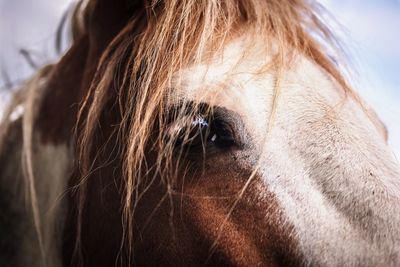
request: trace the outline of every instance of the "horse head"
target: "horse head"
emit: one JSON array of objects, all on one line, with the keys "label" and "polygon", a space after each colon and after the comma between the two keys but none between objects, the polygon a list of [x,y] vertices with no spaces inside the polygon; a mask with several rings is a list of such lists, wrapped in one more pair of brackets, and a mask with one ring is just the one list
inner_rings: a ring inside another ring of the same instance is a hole
[{"label": "horse head", "polygon": [[[22,149],[27,165],[34,222],[39,238],[43,256],[49,251],[63,260],[52,261],[63,265],[169,265],[173,266],[202,265],[265,266],[280,265],[393,265],[400,264],[400,195],[399,166],[386,143],[386,129],[374,113],[368,109],[348,83],[338,61],[341,55],[341,48],[321,17],[322,6],[310,1],[245,0],[213,1],[178,0],[164,1],[132,1],[90,0],[79,4],[73,18],[73,45],[60,61],[40,76],[45,80],[26,97],[30,114],[23,124],[25,144]],[[45,212],[56,201],[58,217],[49,222]],[[55,180],[58,190],[51,196],[45,193],[55,187]],[[50,166],[56,156],[62,163]],[[49,244],[59,244],[52,251]]]}]

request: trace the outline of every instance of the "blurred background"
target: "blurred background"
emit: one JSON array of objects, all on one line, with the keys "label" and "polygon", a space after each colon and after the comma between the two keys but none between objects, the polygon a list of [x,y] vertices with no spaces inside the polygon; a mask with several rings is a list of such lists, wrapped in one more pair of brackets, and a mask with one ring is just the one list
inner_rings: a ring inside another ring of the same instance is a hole
[{"label": "blurred background", "polygon": [[[357,75],[352,78],[357,90],[369,105],[373,107],[389,129],[389,142],[398,159],[400,159],[400,0],[319,0],[328,10],[341,26],[333,24],[334,30],[343,41],[351,56]],[[55,35],[60,21],[67,10],[73,5],[73,0],[0,0],[0,120],[5,106],[10,98],[10,87],[17,85],[32,74],[35,70],[35,66],[39,66],[55,61],[60,56],[55,49]],[[31,56],[28,60],[24,54],[27,50]],[[68,47],[65,43],[64,49]]]}]

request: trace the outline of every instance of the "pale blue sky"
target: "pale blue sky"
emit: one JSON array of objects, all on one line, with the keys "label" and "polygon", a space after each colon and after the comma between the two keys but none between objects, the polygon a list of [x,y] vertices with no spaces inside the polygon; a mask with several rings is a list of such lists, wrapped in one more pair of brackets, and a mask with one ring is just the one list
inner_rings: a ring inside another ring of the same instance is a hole
[{"label": "pale blue sky", "polygon": [[387,126],[389,130],[389,142],[400,161],[400,0],[319,0],[333,15],[342,27],[335,27],[335,31],[344,41],[347,48],[349,48],[354,64],[358,73],[358,77],[352,77],[355,82],[355,87],[368,104],[374,108]]},{"label": "pale blue sky", "polygon": [[[335,27],[335,31],[345,42],[346,47],[350,48],[354,64],[359,73],[358,77],[352,77],[359,92],[377,112],[388,127],[390,138],[390,144],[400,160],[400,0],[320,0],[344,28]],[[0,68],[7,69],[11,80],[22,80],[31,74],[32,70],[18,53],[19,48],[27,48],[35,51],[35,57],[40,65],[50,62],[56,58],[54,51],[54,34],[61,16],[70,4],[72,0],[0,0]],[[0,91],[0,115],[9,95]],[[0,86],[4,85],[4,78],[0,75]]]}]

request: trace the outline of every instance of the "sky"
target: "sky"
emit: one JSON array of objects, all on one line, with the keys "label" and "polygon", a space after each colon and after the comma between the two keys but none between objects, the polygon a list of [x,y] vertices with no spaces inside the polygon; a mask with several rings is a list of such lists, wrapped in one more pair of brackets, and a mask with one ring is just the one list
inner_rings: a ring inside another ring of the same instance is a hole
[{"label": "sky", "polygon": [[[343,41],[351,56],[357,75],[351,77],[357,91],[378,114],[389,129],[389,143],[400,160],[400,0],[319,0],[333,16],[340,25],[332,24],[335,32]],[[35,71],[26,62],[19,52],[20,49],[27,49],[32,52],[34,60],[40,65],[55,61],[58,56],[54,48],[55,34],[59,21],[66,10],[71,6],[72,0],[0,0],[0,88],[3,88],[7,81],[22,81],[31,75]],[[3,110],[10,96],[8,92],[0,89],[0,118]],[[7,70],[6,76],[3,70]]]},{"label": "sky", "polygon": [[8,81],[15,82],[20,82],[27,79],[34,72],[33,68],[29,66],[19,52],[22,49],[26,49],[32,52],[33,58],[38,65],[54,62],[58,57],[55,51],[55,34],[61,17],[71,4],[72,0],[0,0],[0,120],[3,111],[10,97],[9,93],[3,90]]},{"label": "sky", "polygon": [[334,26],[334,30],[344,42],[345,46],[349,49],[353,63],[357,73],[356,77],[352,77],[357,91],[378,114],[389,130],[389,143],[399,161],[400,159],[400,0],[319,0],[336,19],[341,26]]}]

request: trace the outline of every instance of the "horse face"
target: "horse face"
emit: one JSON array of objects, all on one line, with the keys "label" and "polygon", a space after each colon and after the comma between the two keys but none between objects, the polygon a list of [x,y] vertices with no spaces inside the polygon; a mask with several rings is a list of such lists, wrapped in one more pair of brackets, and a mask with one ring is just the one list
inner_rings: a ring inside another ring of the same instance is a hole
[{"label": "horse face", "polygon": [[[21,154],[36,165],[28,168],[33,213],[20,222],[28,225],[32,217],[42,216],[42,227],[36,222],[21,244],[17,242],[25,258],[20,262],[57,262],[60,253],[66,266],[76,266],[75,260],[89,266],[127,265],[126,257],[138,265],[181,266],[216,265],[254,266],[289,265],[343,266],[397,266],[400,262],[400,181],[400,170],[385,143],[385,128],[351,97],[346,98],[339,84],[341,76],[325,66],[327,62],[318,58],[323,52],[322,47],[304,57],[301,53],[285,68],[276,68],[273,55],[276,47],[266,45],[255,36],[244,36],[233,41],[220,53],[204,63],[187,66],[176,73],[168,99],[167,113],[171,118],[165,128],[159,129],[168,138],[174,139],[172,156],[168,161],[173,177],[160,175],[158,156],[166,151],[152,145],[141,162],[148,167],[134,193],[135,203],[131,225],[127,226],[122,206],[130,204],[125,184],[125,145],[131,140],[121,140],[116,126],[120,126],[125,105],[115,103],[115,99],[123,100],[125,87],[119,88],[118,78],[111,75],[114,67],[124,65],[125,60],[107,60],[107,55],[116,51],[119,59],[130,49],[117,42],[132,30],[138,34],[148,18],[142,16],[137,25],[128,23],[131,18],[145,13],[145,2],[99,0],[89,2],[75,44],[58,64],[52,67],[46,83],[33,82],[29,92],[23,126],[16,124],[18,136],[23,128],[24,146],[13,140],[3,154],[11,160],[21,158]],[[68,146],[81,145],[70,137],[76,118],[76,104],[88,93],[81,115],[94,114],[93,123],[78,121],[77,130],[88,126],[81,139],[93,139],[93,142],[82,142],[86,162],[83,166],[76,156],[76,169],[67,188],[69,210],[63,218],[64,208],[52,209],[69,177],[71,159]],[[317,23],[304,29],[320,31],[320,37],[327,37],[325,28],[318,26],[317,16],[299,1],[267,1],[276,4],[275,22],[280,22],[281,14],[291,18],[298,24]],[[63,236],[59,235],[55,217],[65,222]],[[8,175],[13,181],[21,166],[10,164],[12,171]],[[171,115],[174,110],[187,110],[189,115],[177,118]],[[40,240],[43,227],[44,250],[37,244],[35,229]],[[292,20],[284,20],[283,31],[291,30]],[[164,11],[162,1],[155,1],[154,10]],[[317,49],[297,39],[300,48]],[[37,206],[34,184],[40,186]],[[287,12],[300,6],[296,17]],[[107,75],[110,83],[100,80],[96,87],[96,80]],[[75,198],[76,187],[80,192],[79,198]],[[80,174],[80,166],[88,173]],[[171,1],[177,8],[180,1]],[[170,24],[173,33],[177,24]],[[110,68],[95,67],[110,64]],[[40,252],[47,256],[39,259]]]},{"label": "horse face", "polygon": [[[234,41],[225,48],[223,55],[217,57],[209,64],[188,67],[177,74],[174,86],[177,90],[170,97],[173,103],[189,102],[188,106],[196,110],[189,119],[171,122],[169,131],[191,128],[188,135],[176,141],[173,161],[180,170],[173,185],[168,185],[167,190],[151,189],[139,205],[138,222],[146,222],[139,231],[143,235],[151,236],[150,241],[138,242],[137,256],[139,261],[144,263],[150,260],[144,252],[157,247],[152,259],[179,265],[204,263],[211,264],[228,264],[240,266],[298,264],[305,261],[328,264],[361,263],[371,263],[385,256],[375,249],[377,244],[386,240],[368,243],[364,239],[373,234],[369,227],[373,225],[386,231],[371,213],[361,220],[353,219],[371,209],[358,200],[374,188],[385,194],[380,184],[374,179],[369,180],[369,189],[360,185],[364,170],[373,168],[368,164],[356,171],[350,169],[351,162],[360,157],[358,150],[352,150],[353,142],[365,147],[365,151],[371,151],[371,145],[378,143],[385,147],[385,140],[365,113],[355,101],[345,97],[335,83],[318,66],[299,54],[291,67],[285,69],[277,87],[277,77],[274,71],[262,71],[262,67],[271,59],[272,51],[265,51],[262,44],[253,40],[250,47],[245,38]],[[361,232],[353,227],[361,223],[367,225]],[[350,181],[347,174],[351,170],[355,178]],[[380,205],[376,199],[367,205]],[[176,104],[171,104],[171,110],[176,109]],[[377,155],[371,152],[369,160]],[[357,204],[346,206],[349,201]]]},{"label": "horse face", "polygon": [[[150,248],[159,247],[150,257],[180,265],[200,263],[216,264],[227,263],[240,266],[292,264],[298,263],[299,257],[292,224],[286,219],[281,206],[273,191],[269,189],[268,181],[280,182],[280,176],[291,175],[295,164],[290,157],[288,149],[289,136],[287,122],[275,119],[277,130],[270,132],[272,120],[275,75],[270,71],[259,71],[271,58],[260,43],[253,44],[251,51],[245,38],[234,41],[225,48],[223,55],[216,57],[211,64],[188,67],[177,74],[174,86],[177,90],[170,96],[171,102],[170,113],[181,107],[179,103],[188,103],[185,108],[191,111],[189,117],[171,121],[166,132],[181,131],[188,132],[187,136],[177,137],[174,147],[173,166],[180,165],[175,184],[165,191],[153,187],[140,202],[137,221],[146,221],[140,235],[152,236],[150,244],[139,240],[137,258],[144,263],[150,260],[144,252]],[[287,114],[292,112],[298,116],[297,106],[277,109]],[[323,78],[323,74],[313,67],[313,71]],[[303,58],[301,65],[309,62]],[[289,73],[292,77],[297,70]],[[167,250],[160,249],[171,247]]]}]

